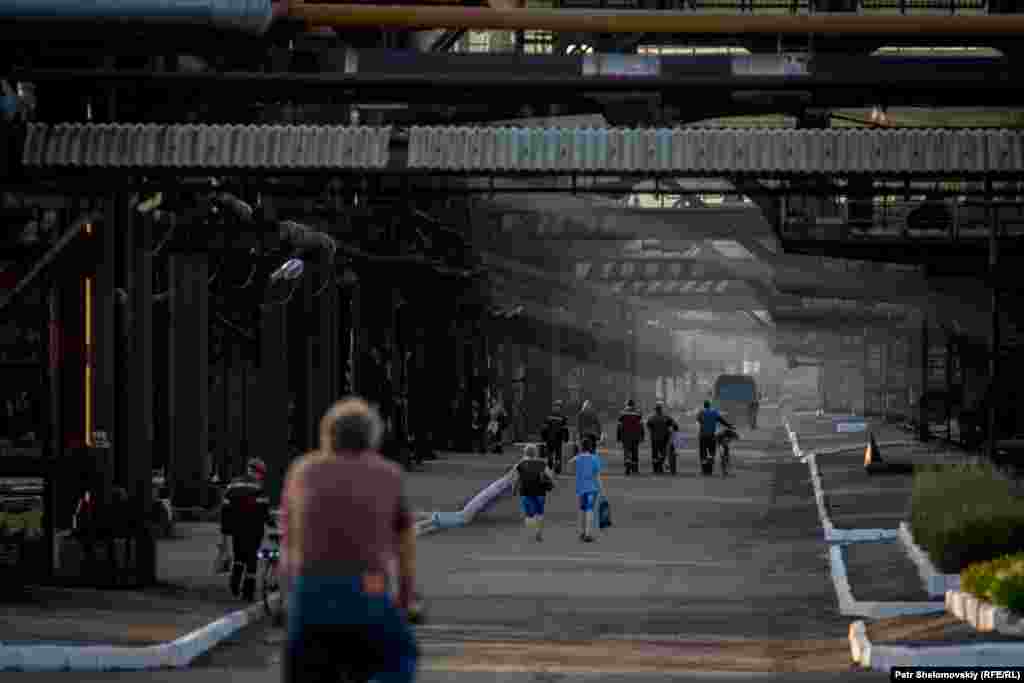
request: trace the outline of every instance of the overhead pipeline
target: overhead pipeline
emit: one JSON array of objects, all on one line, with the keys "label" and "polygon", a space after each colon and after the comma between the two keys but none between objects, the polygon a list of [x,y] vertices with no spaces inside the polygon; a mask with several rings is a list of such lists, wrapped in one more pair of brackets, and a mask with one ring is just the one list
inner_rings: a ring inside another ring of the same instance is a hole
[{"label": "overhead pipeline", "polygon": [[262,35],[269,27],[275,16],[275,9],[271,0],[190,0],[186,1],[148,0],[0,0],[0,19],[13,19],[19,21],[81,21],[134,22],[173,24],[203,24],[226,29],[234,29]]}]

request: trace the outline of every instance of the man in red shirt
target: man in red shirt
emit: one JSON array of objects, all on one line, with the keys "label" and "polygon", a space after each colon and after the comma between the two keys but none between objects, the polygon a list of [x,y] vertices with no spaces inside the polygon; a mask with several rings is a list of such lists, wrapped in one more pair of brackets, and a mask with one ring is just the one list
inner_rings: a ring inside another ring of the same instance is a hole
[{"label": "man in red shirt", "polygon": [[634,400],[630,399],[626,404],[625,410],[620,414],[618,422],[618,441],[623,444],[625,464],[625,474],[638,473],[639,469],[639,445],[644,439],[645,435],[644,418],[636,409]]},{"label": "man in red shirt", "polygon": [[377,453],[384,427],[376,411],[363,400],[353,398],[336,403],[322,419],[320,450],[295,460],[287,475],[282,499],[287,503],[287,542],[283,572],[290,587],[288,637],[284,669],[286,681],[339,680],[350,674],[383,682],[412,683],[419,653],[406,617],[415,587],[415,522],[404,497],[402,469]]}]

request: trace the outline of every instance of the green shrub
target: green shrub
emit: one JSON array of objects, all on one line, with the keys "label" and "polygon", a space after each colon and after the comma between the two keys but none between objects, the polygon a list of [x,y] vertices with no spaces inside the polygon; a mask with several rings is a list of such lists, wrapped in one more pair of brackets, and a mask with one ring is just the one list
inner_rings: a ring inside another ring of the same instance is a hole
[{"label": "green shrub", "polygon": [[961,574],[961,589],[998,606],[1024,613],[1024,553],[1019,553],[984,562],[978,562],[967,567]]},{"label": "green shrub", "polygon": [[938,569],[944,573],[959,573],[971,564],[1014,553],[1024,550],[1024,500],[1013,496],[1008,482],[997,476],[991,466],[966,465],[915,467],[911,509],[911,528],[916,542],[926,550]]}]

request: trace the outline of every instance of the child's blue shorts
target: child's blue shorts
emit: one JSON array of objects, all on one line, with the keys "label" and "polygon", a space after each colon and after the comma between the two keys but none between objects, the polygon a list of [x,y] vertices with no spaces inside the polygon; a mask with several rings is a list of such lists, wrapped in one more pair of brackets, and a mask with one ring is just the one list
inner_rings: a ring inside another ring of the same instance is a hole
[{"label": "child's blue shorts", "polygon": [[543,516],[545,508],[545,496],[521,496],[521,509],[526,517]]}]

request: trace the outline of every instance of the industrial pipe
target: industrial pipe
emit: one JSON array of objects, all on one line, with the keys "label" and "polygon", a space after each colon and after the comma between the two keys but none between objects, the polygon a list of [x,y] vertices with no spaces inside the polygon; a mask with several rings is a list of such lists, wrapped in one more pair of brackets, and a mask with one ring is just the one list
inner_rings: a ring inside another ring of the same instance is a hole
[{"label": "industrial pipe", "polygon": [[742,34],[789,35],[825,34],[862,35],[1003,36],[1015,38],[1024,31],[1024,15],[944,16],[872,16],[819,14],[807,16],[700,15],[683,12],[466,8],[302,3],[289,8],[289,17],[305,20],[309,25],[339,28],[377,28],[382,27],[414,29],[535,30],[619,34],[630,33],[738,35]]},{"label": "industrial pipe", "polygon": [[337,244],[335,240],[325,233],[318,231],[296,222],[286,220],[279,223],[280,236],[282,240],[298,250],[303,251],[322,249],[326,251],[332,261],[337,250]]},{"label": "industrial pipe", "polygon": [[187,2],[166,2],[162,0],[94,0],[87,2],[72,0],[1,0],[0,5],[0,19],[12,19],[18,22],[37,21],[61,22],[80,21],[93,23],[102,21],[177,24],[204,24],[262,34],[268,29],[277,14],[271,0],[191,0]]},{"label": "industrial pipe", "polygon": [[887,94],[890,105],[961,100],[968,91],[974,103],[989,106],[1015,104],[1024,101],[1024,90],[1020,86],[1020,75],[1001,63],[987,68],[938,69],[931,65],[878,65],[874,68],[862,66],[843,72],[815,72],[802,76],[734,74],[730,72],[699,73],[687,72],[656,76],[598,76],[561,74],[556,76],[509,70],[499,73],[444,75],[440,74],[298,73],[193,73],[75,69],[36,69],[15,71],[17,77],[44,83],[59,83],[68,90],[87,92],[126,86],[165,91],[179,88],[220,94],[261,92],[266,97],[288,96],[307,101],[319,101],[324,92],[351,91],[367,101],[395,101],[446,102],[493,96],[523,97],[523,92],[557,101],[570,101],[582,93],[629,92],[682,92],[700,87],[702,94],[758,93],[767,99],[791,92],[804,96],[814,93],[830,106],[858,107],[881,88],[892,89]]}]

